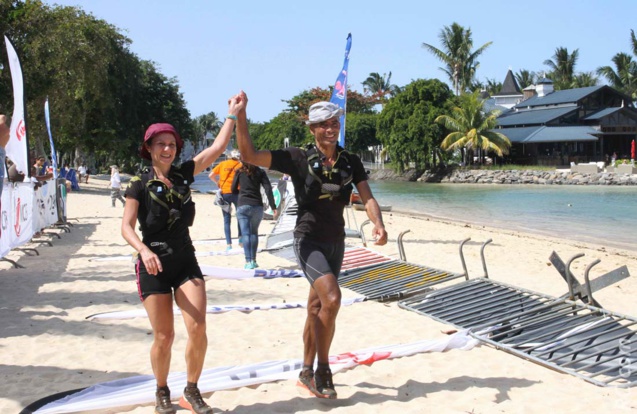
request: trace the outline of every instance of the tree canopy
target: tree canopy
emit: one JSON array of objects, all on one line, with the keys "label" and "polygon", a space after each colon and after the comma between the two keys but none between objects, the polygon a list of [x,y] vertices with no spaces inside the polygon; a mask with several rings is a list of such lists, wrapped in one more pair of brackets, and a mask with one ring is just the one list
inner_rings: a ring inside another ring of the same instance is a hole
[{"label": "tree canopy", "polygon": [[[56,144],[56,150],[69,162],[73,163],[78,156],[106,164],[112,160],[124,166],[138,162],[137,150],[146,127],[153,122],[171,122],[186,139],[192,136],[192,123],[176,78],[170,79],[160,73],[153,62],[141,60],[129,50],[131,41],[112,25],[89,14],[76,7],[48,6],[38,0],[22,1],[0,2],[0,15],[7,16],[0,21],[0,28],[12,41],[20,57],[24,80],[30,145],[38,152],[49,152],[45,128],[43,106],[47,96],[50,104],[52,130]],[[12,113],[13,97],[9,66],[5,64],[0,73],[0,112]],[[1,56],[6,63],[6,53]]]},{"label": "tree canopy", "polygon": [[404,87],[402,91],[388,102],[379,116],[377,128],[377,137],[386,148],[392,160],[399,171],[402,171],[413,162],[416,169],[423,169],[429,166],[435,165],[435,158],[436,150],[444,137],[442,127],[434,122],[437,117],[447,112],[450,108],[453,94],[447,85],[436,79],[430,80],[416,80]]}]

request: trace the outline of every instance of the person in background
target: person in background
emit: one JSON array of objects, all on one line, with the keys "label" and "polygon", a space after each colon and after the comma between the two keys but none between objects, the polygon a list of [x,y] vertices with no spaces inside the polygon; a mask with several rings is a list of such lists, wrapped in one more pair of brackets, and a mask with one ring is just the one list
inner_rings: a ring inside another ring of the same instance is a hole
[{"label": "person in background", "polygon": [[[378,246],[387,243],[387,233],[384,226],[379,205],[373,196],[368,183],[368,178],[360,158],[338,146],[340,126],[339,118],[343,113],[342,109],[330,102],[318,102],[310,106],[308,124],[314,139],[314,144],[304,148],[290,147],[273,151],[255,149],[248,131],[246,110],[242,108],[239,114],[236,133],[238,145],[245,162],[281,172],[290,175],[298,205],[297,220],[294,232],[294,249],[298,262],[310,284],[307,306],[307,316],[303,333],[303,367],[299,376],[298,385],[307,389],[319,398],[337,398],[329,363],[329,353],[335,330],[335,324],[341,301],[341,291],[337,281],[343,260],[345,232],[344,209],[349,203],[353,185],[357,189],[369,218],[374,225],[372,232]],[[247,107],[247,97],[242,91],[240,95]],[[314,368],[315,358],[317,362],[316,372]]]},{"label": "person in background", "polygon": [[[232,150],[230,154],[230,159],[221,162],[210,172],[209,177],[218,187],[221,192],[223,199],[228,203],[237,207],[237,195],[232,193],[231,187],[236,171],[241,167],[240,154],[238,150]],[[232,249],[231,224],[231,207],[228,211],[222,210],[224,222],[224,230],[227,246],[226,250]],[[237,224],[239,240],[241,240],[241,228]],[[241,245],[241,241],[238,243]]]},{"label": "person in background", "polygon": [[[173,298],[181,311],[188,335],[186,350],[186,373],[187,385],[178,404],[196,414],[212,414],[212,408],[203,400],[197,385],[202,371],[208,343],[206,331],[206,287],[189,232],[195,218],[195,206],[189,191],[195,176],[211,165],[226,148],[231,138],[239,110],[246,104],[236,94],[228,102],[228,116],[212,145],[178,166],[172,165],[183,148],[183,141],[173,125],[164,123],[152,124],[146,131],[140,153],[141,157],[151,162],[151,167],[132,179],[125,193],[126,201],[122,222],[122,236],[139,253],[136,263],[137,287],[152,326],[154,338],[150,353],[152,369],[157,382],[155,412],[161,414],[174,414],[167,382],[170,366],[171,350],[175,333],[174,327]],[[142,240],[135,231],[136,222],[141,226]]]},{"label": "person in background", "polygon": [[53,176],[53,172],[48,172],[46,167],[44,166],[45,162],[45,156],[38,156],[35,163],[31,169],[31,178],[36,182],[35,189],[36,189],[43,185],[45,181],[50,180]]},{"label": "person in background", "polygon": [[241,232],[241,238],[243,245],[246,264],[244,269],[254,269],[258,267],[256,260],[256,256],[258,244],[258,229],[263,217],[263,203],[260,188],[263,188],[266,194],[270,208],[273,210],[276,218],[277,211],[271,184],[267,175],[263,170],[251,164],[243,163],[242,167],[235,173],[231,188],[232,194],[238,194],[237,206],[237,218]]},{"label": "person in background", "polygon": [[112,202],[112,207],[116,207],[116,200],[120,200],[125,207],[125,200],[121,194],[121,178],[119,172],[118,165],[110,165],[111,174],[109,186],[111,191],[110,193]]},{"label": "person in background", "polygon": [[78,177],[78,182],[80,183],[82,182],[82,178],[87,176],[87,169],[85,164],[81,164],[77,169]]}]

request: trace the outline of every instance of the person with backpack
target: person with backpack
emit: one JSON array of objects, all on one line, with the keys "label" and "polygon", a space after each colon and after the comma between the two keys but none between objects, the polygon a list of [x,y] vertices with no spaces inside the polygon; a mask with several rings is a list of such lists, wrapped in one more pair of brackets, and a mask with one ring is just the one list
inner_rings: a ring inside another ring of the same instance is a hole
[{"label": "person with backpack", "polygon": [[[372,232],[378,246],[387,243],[387,233],[384,226],[379,205],[373,196],[367,180],[368,176],[359,157],[338,146],[340,126],[339,118],[344,111],[332,102],[317,102],[310,106],[307,124],[315,141],[304,148],[290,147],[273,151],[255,149],[249,134],[245,106],[239,113],[236,137],[244,162],[279,171],[291,177],[298,206],[296,226],[294,230],[294,251],[298,262],[310,284],[307,308],[307,316],[303,334],[304,349],[303,364],[297,383],[318,397],[333,399],[337,397],[329,364],[329,351],[335,331],[335,324],[341,301],[341,291],[337,281],[344,257],[345,235],[344,209],[349,202],[353,187],[356,186],[369,218],[374,225]],[[241,91],[241,99],[247,104],[247,96]],[[315,358],[317,362],[316,371],[314,367]]]},{"label": "person with backpack", "polygon": [[[198,153],[194,158],[179,165],[173,165],[183,147],[183,141],[175,128],[167,123],[151,124],[146,131],[140,153],[141,157],[151,162],[151,166],[132,178],[125,193],[126,199],[122,222],[122,236],[138,253],[135,267],[139,294],[148,315],[153,331],[153,342],[150,352],[152,369],[157,383],[155,412],[161,414],[174,413],[167,381],[170,367],[171,349],[175,332],[174,328],[173,299],[181,311],[188,335],[186,351],[186,375],[187,383],[179,402],[180,406],[198,414],[211,414],[213,409],[202,399],[197,383],[202,371],[207,347],[206,320],[206,298],[205,282],[195,255],[195,251],[189,232],[195,217],[195,206],[191,196],[190,188],[195,176],[209,167],[225,150],[230,140],[238,114],[245,104],[238,94],[229,100],[228,115],[221,130],[211,146]],[[142,239],[135,232],[136,222],[140,224]]]},{"label": "person with backpack", "polygon": [[264,207],[261,192],[261,188],[263,188],[267,197],[270,208],[274,211],[275,217],[277,215],[275,202],[271,184],[267,175],[262,169],[251,164],[243,163],[242,166],[235,175],[233,181],[231,189],[233,194],[238,195],[237,204],[237,220],[241,230],[244,253],[246,263],[244,269],[253,269],[258,268],[256,258],[258,243],[258,232],[259,226],[263,218]]},{"label": "person with backpack", "polygon": [[[226,250],[232,250],[231,221],[232,205],[237,209],[237,195],[232,192],[231,187],[236,172],[241,167],[240,156],[240,152],[233,149],[230,153],[230,159],[221,162],[213,168],[208,177],[219,187],[217,191],[221,192],[221,197],[228,207],[222,210],[224,225],[224,232],[227,246]],[[238,230],[239,243],[241,246],[241,229],[237,222]]]}]

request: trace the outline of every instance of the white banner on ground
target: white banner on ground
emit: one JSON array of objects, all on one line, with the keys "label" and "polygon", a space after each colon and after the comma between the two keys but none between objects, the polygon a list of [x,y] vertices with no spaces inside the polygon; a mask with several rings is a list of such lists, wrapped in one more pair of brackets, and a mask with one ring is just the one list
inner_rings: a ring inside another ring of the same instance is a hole
[{"label": "white banner on ground", "polygon": [[[48,404],[34,412],[38,414],[54,414],[118,408],[128,411],[135,406],[153,404],[156,382],[154,376],[146,375],[112,381],[92,386]],[[228,366],[204,370],[198,382],[199,390],[204,393],[257,385],[269,382],[295,379],[302,366],[302,359],[273,361],[241,366]],[[425,340],[403,345],[392,345],[350,352],[330,357],[330,368],[334,374],[362,365],[370,365],[378,361],[404,357],[426,352],[445,352],[453,349],[470,350],[480,342],[468,335],[466,330],[446,337],[434,340]],[[186,373],[171,373],[168,382],[174,399],[180,398],[182,390],[186,384]]]},{"label": "white banner on ground", "polygon": [[208,265],[204,265],[200,264],[200,269],[204,275],[217,279],[251,279],[257,277],[262,277],[266,279],[281,277],[287,278],[302,277],[302,272],[295,270],[289,270],[283,269],[279,270],[275,269],[271,270],[265,269],[251,269],[247,270],[245,269],[221,267]]},{"label": "white banner on ground", "polygon": [[[196,257],[219,256],[229,256],[242,254],[244,253],[243,249],[232,249],[230,250],[218,251],[202,252],[196,251],[195,253]],[[123,261],[132,260],[132,255],[119,255],[117,256],[102,257],[89,259],[89,261]]]},{"label": "white banner on ground", "polygon": [[[239,311],[245,313],[249,313],[253,311],[264,310],[280,310],[306,308],[306,302],[285,302],[287,303],[267,304],[235,305],[209,305],[206,309],[206,314],[217,314],[232,311]],[[120,320],[138,318],[147,318],[147,313],[145,309],[135,309],[129,310],[100,313],[88,316],[84,319],[93,320]],[[342,298],[341,303],[342,306],[349,306],[355,303],[366,301],[364,296],[350,298]],[[178,307],[174,307],[173,310],[174,315],[181,315],[181,311]]]}]

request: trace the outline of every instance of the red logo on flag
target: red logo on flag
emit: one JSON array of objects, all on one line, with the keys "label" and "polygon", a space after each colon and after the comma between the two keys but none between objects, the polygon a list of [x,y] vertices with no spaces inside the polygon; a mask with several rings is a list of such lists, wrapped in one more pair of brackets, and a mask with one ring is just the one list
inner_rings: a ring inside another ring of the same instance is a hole
[{"label": "red logo on flag", "polygon": [[26,136],[26,130],[24,122],[24,119],[21,119],[18,124],[16,131],[17,138],[19,141],[23,140],[21,139]]}]

